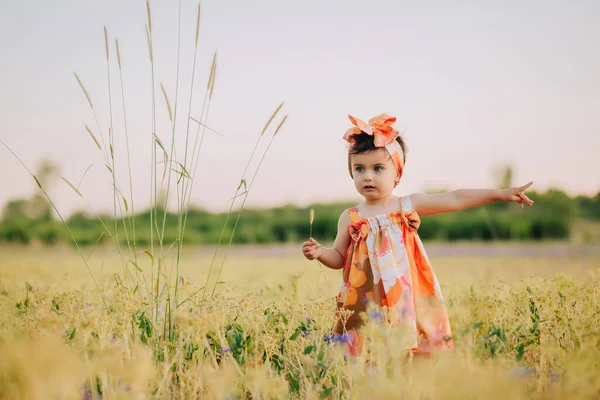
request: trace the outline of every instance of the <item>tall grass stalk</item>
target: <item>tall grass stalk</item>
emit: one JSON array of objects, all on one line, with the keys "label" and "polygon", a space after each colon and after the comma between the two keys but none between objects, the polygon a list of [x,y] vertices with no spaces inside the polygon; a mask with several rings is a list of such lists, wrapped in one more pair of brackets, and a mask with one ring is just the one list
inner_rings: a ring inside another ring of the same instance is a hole
[{"label": "tall grass stalk", "polygon": [[79,254],[84,262],[89,273],[102,299],[104,306],[107,307],[107,303],[103,293],[99,286],[97,281],[78,243],[68,225],[62,215],[41,183],[38,179],[25,164],[9,146],[5,144],[5,142],[0,139],[0,143],[14,156],[25,169],[28,173],[35,181],[37,185],[43,193],[45,197],[51,205],[54,210],[57,214],[67,230],[77,249]]},{"label": "tall grass stalk", "polygon": [[[245,181],[245,177],[254,156],[264,134],[270,124],[282,107],[284,103],[282,102],[275,110],[270,117],[257,140],[244,169],[240,183],[236,190],[229,209],[220,235],[215,248],[209,269],[202,297],[204,299],[214,264],[218,251],[226,230],[236,200],[239,196],[239,192],[242,186],[244,186],[244,192],[247,192]],[[209,79],[209,85],[213,76],[212,69],[211,71],[211,75]],[[213,67],[215,64],[215,59],[213,59]]]},{"label": "tall grass stalk", "polygon": [[[156,140],[156,105],[155,82],[155,74],[153,50],[152,37],[152,22],[150,2],[146,0],[147,16],[146,34],[147,38],[151,71],[151,94],[152,102],[151,106],[152,118],[151,162],[150,185],[150,247],[151,269],[151,288],[155,288],[155,280],[154,276],[155,260],[154,255],[155,251],[154,246],[155,242],[154,237],[154,228],[157,215],[156,213],[157,193],[156,170],[157,165],[156,160],[157,145]],[[158,321],[158,303],[154,311],[154,318],[156,324]],[[156,300],[153,289],[153,295],[151,302]],[[156,280],[158,280],[158,271]],[[155,295],[158,296],[158,290]]]},{"label": "tall grass stalk", "polygon": [[[90,96],[82,81],[76,73],[74,73],[75,77],[87,100],[91,108],[98,130],[102,142],[102,146],[100,146],[96,137],[90,128],[86,125],[86,129],[96,144],[100,149],[105,161],[105,165],[111,174],[112,178],[112,184],[115,191],[117,186],[114,174],[114,162],[112,141],[110,131],[111,133],[111,128],[109,126],[109,142],[108,151],[106,144],[100,123],[98,118],[97,113]],[[120,248],[119,250],[123,270],[124,278],[129,279],[130,272],[127,267],[127,263],[121,253]],[[104,31],[105,35],[105,45],[107,45],[107,31],[105,27]],[[106,46],[106,50],[107,62],[108,60],[108,49]],[[115,234],[116,230],[116,211],[115,213]],[[108,72],[109,76],[109,87],[110,85],[110,72]],[[112,105],[110,105],[110,109],[112,110]],[[112,104],[110,100],[108,104]],[[116,199],[113,203],[116,204]]]},{"label": "tall grass stalk", "polygon": [[[129,285],[129,279],[132,279],[131,285],[135,284],[136,290],[139,286],[139,277],[138,273],[140,269],[136,262],[133,261],[135,253],[130,239],[129,228],[126,221],[129,206],[125,196],[120,188],[116,178],[117,174],[115,160],[114,131],[112,97],[112,83],[110,69],[110,57],[108,32],[105,25],[104,30],[105,46],[107,65],[107,80],[109,104],[109,151],[110,159],[109,159],[113,190],[114,241],[117,243],[117,250],[122,264],[127,285]],[[124,229],[124,233],[129,253],[130,260],[126,260],[120,245],[119,232],[118,224],[121,220]],[[136,277],[135,280],[129,268],[130,262],[135,268]],[[118,63],[119,69],[121,71],[120,54],[118,54]],[[132,190],[130,180],[130,191]]]},{"label": "tall grass stalk", "polygon": [[[242,204],[237,214],[237,216],[225,253],[218,272],[216,280],[211,293],[211,298],[213,297],[220,278],[223,267],[226,260],[229,249],[231,246],[243,209],[250,191],[253,185],[254,181],[270,147],[277,134],[287,119],[288,115],[286,114],[281,121],[277,127],[266,148],[260,160],[249,185],[247,189],[244,194]],[[266,129],[266,127],[263,131],[263,135]],[[276,111],[279,111],[280,106]],[[273,118],[270,119],[269,124],[270,122]]]},{"label": "tall grass stalk", "polygon": [[[119,235],[118,226],[119,218],[117,212],[117,207],[119,208],[121,215],[123,215],[122,211],[121,202],[117,200],[119,194],[121,194],[117,186],[116,173],[116,168],[114,152],[114,129],[113,118],[112,95],[112,89],[110,67],[110,55],[108,41],[108,34],[106,26],[104,26],[104,33],[105,45],[107,72],[108,99],[109,107],[109,154],[110,156],[109,161],[110,165],[113,190],[113,207],[114,229],[115,240],[119,243]],[[118,245],[118,249],[123,266],[126,282],[128,282],[128,276],[130,273],[127,268],[127,262],[122,254],[121,247]],[[129,239],[127,233],[127,227],[124,225],[128,244],[129,246]]]},{"label": "tall grass stalk", "polygon": [[[115,244],[115,246],[119,247],[120,243],[115,235],[111,231],[102,218],[81,192],[69,181],[66,178],[62,177],[63,181],[75,191],[77,195],[81,198],[92,212],[96,218],[101,224],[104,229],[101,236],[105,233],[112,239]],[[138,275],[137,272],[142,272],[142,271],[138,264],[136,257],[131,257],[133,258],[126,263],[131,263],[134,267],[136,271],[136,280]],[[144,275],[142,274],[143,279],[144,277],[144,283],[149,294],[149,287]],[[136,285],[140,283],[136,281]],[[130,288],[124,286],[128,289]]]},{"label": "tall grass stalk", "polygon": [[[189,208],[189,202],[191,198],[191,187],[194,181],[191,179],[185,180],[181,186],[181,194],[178,189],[178,206],[179,210],[178,215],[178,241],[176,267],[176,280],[174,294],[174,304],[178,305],[179,277],[179,264],[181,259],[181,255],[185,230]],[[188,167],[188,152],[190,125],[194,86],[199,34],[200,22],[200,15],[201,7],[199,2],[197,9],[197,22],[195,36],[194,51],[191,76],[191,80],[187,116],[184,155],[184,160],[183,164],[188,170],[192,169]]]},{"label": "tall grass stalk", "polygon": [[135,202],[133,192],[133,181],[131,171],[131,161],[127,120],[126,105],[121,58],[118,39],[115,39],[115,46],[119,71],[122,107],[124,126],[126,145],[126,149],[129,183],[129,202],[131,211],[129,224],[132,232],[132,243],[133,247],[132,251],[134,258],[137,253],[137,245],[135,225]]},{"label": "tall grass stalk", "polygon": [[[124,290],[130,295],[135,295],[139,288],[145,287],[148,296],[139,305],[139,309],[134,315],[140,325],[150,324],[154,335],[149,335],[155,349],[160,348],[160,340],[177,341],[177,326],[175,320],[177,308],[202,291],[205,298],[208,283],[180,302],[181,288],[184,281],[179,272],[191,195],[206,130],[219,133],[207,126],[207,122],[215,87],[217,71],[217,51],[213,56],[204,98],[198,119],[192,117],[200,27],[200,7],[198,3],[191,80],[185,125],[185,147],[181,158],[184,163],[179,163],[176,148],[177,138],[179,106],[181,43],[181,1],[179,1],[178,19],[176,83],[173,108],[166,84],[160,84],[169,117],[171,139],[168,148],[161,140],[157,131],[157,84],[153,40],[152,15],[150,1],[146,0],[147,23],[145,27],[150,65],[151,79],[151,117],[152,123],[151,144],[150,191],[150,238],[147,249],[142,251],[150,258],[150,270],[141,268],[135,218],[135,201],[133,191],[132,164],[125,90],[125,82],[119,40],[115,39],[116,61],[118,68],[126,151],[127,169],[118,170],[115,143],[115,124],[112,100],[113,93],[111,69],[111,61],[108,29],[104,26],[104,37],[106,58],[108,99],[108,143],[104,138],[102,126],[92,99],[79,76],[74,75],[92,111],[96,126],[93,132],[86,124],[86,129],[101,153],[106,167],[110,172],[113,194],[112,216],[114,220],[114,227],[105,219],[100,216],[81,192],[79,186],[94,163],[87,168],[77,186],[62,178],[83,200],[117,248],[123,267],[123,278],[114,273],[115,281],[119,290]],[[235,204],[239,197],[244,196],[242,210],[250,189],[275,136],[288,116],[282,119],[268,144],[252,177],[250,186],[246,187],[246,178],[264,134],[283,106],[282,102],[271,115],[260,134],[244,170],[233,200],[210,266],[211,272],[215,265],[215,258],[221,244]],[[176,179],[177,211],[177,233],[172,243],[167,243],[166,232],[170,189]],[[27,169],[61,218],[87,267],[106,307],[107,302],[80,247],[66,222],[36,177]],[[118,180],[120,171],[128,175],[129,193],[121,189]],[[192,132],[190,119],[198,123],[193,144],[190,136]],[[158,159],[162,149],[163,168],[161,180]],[[228,247],[230,246],[239,221],[240,209]],[[129,251],[129,258],[120,246],[124,239]],[[95,241],[99,243],[104,233]],[[223,268],[221,263],[219,277]],[[162,222],[159,215],[162,211]]]},{"label": "tall grass stalk", "polygon": [[[311,208],[309,214],[309,238],[312,238],[312,230],[315,217],[315,214],[314,209]],[[326,274],[325,274],[323,265],[321,264],[319,260],[316,260],[319,266],[326,283],[328,287],[328,290],[331,290],[331,287],[327,278]]]}]

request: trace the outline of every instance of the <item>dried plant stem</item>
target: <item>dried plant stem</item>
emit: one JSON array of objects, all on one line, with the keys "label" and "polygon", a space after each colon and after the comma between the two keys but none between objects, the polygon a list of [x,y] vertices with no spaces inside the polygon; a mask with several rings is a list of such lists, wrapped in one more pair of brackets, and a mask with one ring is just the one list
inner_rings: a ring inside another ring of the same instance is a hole
[{"label": "dried plant stem", "polygon": [[[105,25],[104,32],[107,67],[108,100],[109,102],[109,137],[110,155],[108,162],[111,167],[111,174],[113,190],[113,208],[114,230],[115,239],[122,264],[122,266],[126,283],[129,287],[129,279],[134,277],[128,269],[128,263],[124,256],[120,246],[118,225],[119,221],[117,210],[117,207],[122,215],[123,214],[120,199],[118,199],[118,193],[122,195],[118,187],[116,176],[116,167],[114,153],[114,129],[113,118],[112,95],[112,86],[110,68],[110,60],[108,44],[108,33]],[[125,216],[123,216],[123,223],[128,247],[131,254],[131,247],[127,227],[125,223]]]},{"label": "dried plant stem", "polygon": [[[205,282],[202,298],[203,299],[205,298],[206,290],[207,289],[214,264],[219,248],[225,234],[225,231],[232,213],[235,202],[238,197],[238,194],[242,185],[240,184],[237,188],[228,211],[226,217],[223,227],[213,254],[207,277],[206,284]],[[258,137],[258,138],[249,158],[243,173],[240,182],[245,181],[245,177],[248,169],[262,138],[262,135]]]},{"label": "dried plant stem", "polygon": [[104,32],[106,56],[108,92],[109,112],[109,136],[110,156],[109,160],[111,167],[111,172],[113,187],[113,213],[115,236],[118,244],[119,237],[118,232],[117,202],[117,193],[115,169],[114,150],[114,143],[113,139],[114,133],[113,122],[112,99],[112,90],[110,68],[110,62],[108,44],[108,35],[106,26],[104,26]]},{"label": "dried plant stem", "polygon": [[[199,120],[194,142],[191,163],[194,167],[193,170],[195,175],[200,157],[200,153],[206,128],[206,124],[201,122],[204,116],[206,122],[210,108],[211,103],[209,95],[210,85],[216,66],[216,53],[215,53],[209,79],[209,84],[206,91],[201,112],[200,122]],[[227,224],[228,219],[231,212],[231,206],[225,224],[212,259],[207,278],[207,282],[203,288],[203,299],[204,297],[213,266],[217,251],[224,234],[224,230]],[[193,179],[190,183],[189,188],[187,201],[188,205],[191,198],[191,191],[194,182]],[[187,218],[187,213],[184,219],[183,229],[185,229]],[[242,177],[244,177],[249,165],[249,161],[243,174]],[[257,143],[253,151],[253,155],[258,145]],[[189,297],[180,304],[182,304],[191,298]],[[200,142],[197,147],[198,138],[200,137]]]},{"label": "dried plant stem", "polygon": [[283,101],[276,109],[271,116],[265,125],[261,133],[261,137],[265,133],[269,126],[272,121],[278,113],[282,107],[284,103]]},{"label": "dried plant stem", "polygon": [[[178,189],[178,209],[179,207],[178,230],[177,267],[176,276],[179,277],[179,266],[189,207],[189,202],[191,198],[191,188],[193,184],[193,179],[183,180],[181,196]],[[190,171],[190,167],[193,162],[193,156],[189,167],[188,164],[188,153],[191,113],[193,98],[193,93],[195,78],[196,62],[197,58],[200,21],[200,4],[198,4],[197,13],[197,20],[195,42],[192,67],[189,99],[186,126],[186,130],[184,154],[184,160],[183,165]],[[174,295],[175,306],[178,302],[179,279],[177,278],[175,286]]]},{"label": "dried plant stem", "polygon": [[102,299],[104,306],[108,308],[106,300],[90,267],[78,243],[69,227],[64,218],[52,200],[35,175],[31,171],[9,146],[7,146],[0,138],[0,143],[14,156],[25,169],[34,180],[43,193],[46,198],[49,202],[54,210],[57,214],[67,230],[88,270],[97,289]]},{"label": "dried plant stem", "polygon": [[275,132],[269,141],[267,146],[252,177],[251,181],[244,195],[241,207],[237,214],[237,216],[226,250],[217,275],[216,282],[211,293],[211,298],[213,297],[222,272],[223,268],[228,252],[233,240],[238,223],[246,201],[255,179],[265,158],[272,143],[275,138],[277,133],[287,118],[287,114],[278,126]]},{"label": "dried plant stem", "polygon": [[[117,247],[118,249],[119,243],[117,237],[113,234],[106,224],[102,218],[85,197],[78,189],[65,178],[61,178],[76,192],[85,203],[92,212],[98,221],[99,221],[107,235],[112,239]],[[133,280],[133,277],[128,269],[125,271],[129,273],[129,275]],[[140,268],[136,265],[133,265],[137,268],[135,269]],[[146,283],[146,287],[148,287],[147,282]]]},{"label": "dried plant stem", "polygon": [[[74,73],[76,79],[79,85],[87,99],[92,111],[98,130],[102,144],[102,146],[98,146],[103,153],[106,162],[109,163],[109,158],[107,154],[108,149],[104,140],[104,136],[102,135],[102,131],[99,122],[96,111],[91,100],[90,96],[78,75]],[[98,142],[95,136],[86,125],[86,128],[98,145]]]},{"label": "dried plant stem", "polygon": [[[220,236],[213,254],[207,277],[207,280],[204,287],[205,287],[202,298],[204,299],[214,264],[220,245],[225,233],[226,228],[229,222],[230,217],[236,200],[241,187],[241,183],[237,188],[231,204],[226,217]],[[258,138],[253,149],[243,172],[240,182],[245,182],[245,177],[251,162],[254,157],[256,151],[263,135],[266,130],[271,122],[277,114],[283,105],[283,101],[275,110],[272,114],[269,119]],[[212,70],[211,72],[211,78],[212,76]]]},{"label": "dried plant stem", "polygon": [[98,148],[102,151],[102,148],[96,137],[90,128],[86,125],[85,126],[85,127],[88,132],[94,141]]},{"label": "dried plant stem", "polygon": [[[125,96],[124,91],[124,83],[121,60],[119,45],[119,41],[115,39],[115,44],[117,56],[119,71],[122,106],[126,146],[127,162],[128,166],[129,188],[131,214],[129,216],[129,226],[131,230],[131,243],[128,233],[127,228],[125,225],[125,216],[123,216],[123,224],[124,226],[131,258],[135,259],[137,252],[137,242],[135,226],[135,208],[133,190],[133,183],[131,169],[131,161],[129,141]],[[136,277],[138,276],[138,272],[136,268]]]},{"label": "dried plant stem", "polygon": [[151,11],[150,4],[149,0],[146,1],[147,11],[147,19],[148,29],[151,34],[152,32],[152,24]]},{"label": "dried plant stem", "polygon": [[[180,63],[181,23],[181,0],[179,0],[178,13],[177,63],[176,72],[176,92],[173,113],[171,116],[171,110],[166,92],[163,86],[161,84],[169,110],[169,114],[171,121],[171,142],[168,173],[165,195],[165,202],[163,212],[163,217],[161,229],[159,237],[159,243],[161,251],[161,258],[165,261],[164,244],[164,235],[166,224],[166,219],[168,211],[168,202],[170,193],[171,181],[175,147],[176,119],[178,107],[178,100]],[[177,247],[181,244],[177,241]]]},{"label": "dried plant stem", "polygon": [[[312,238],[312,229],[314,221],[315,216],[314,209],[310,208],[309,219],[309,237]],[[326,274],[325,274],[323,265],[318,261],[320,260],[316,260],[320,268],[325,280],[329,290],[331,290],[331,287],[327,278]],[[317,248],[322,247],[322,246],[318,245]]]},{"label": "dried plant stem", "polygon": [[[155,252],[154,227],[156,223],[157,213],[156,209],[157,199],[156,152],[157,152],[156,133],[156,104],[155,81],[155,72],[153,52],[152,36],[151,13],[149,0],[146,1],[148,22],[146,32],[148,41],[149,55],[151,68],[152,116],[151,164],[150,185],[150,243],[151,265],[151,287],[154,287],[155,281],[155,259],[154,254]],[[158,323],[158,302],[154,310],[154,315],[155,323]],[[158,284],[158,270],[157,268],[156,277],[156,284]],[[150,301],[152,302],[155,300],[154,291]]]}]

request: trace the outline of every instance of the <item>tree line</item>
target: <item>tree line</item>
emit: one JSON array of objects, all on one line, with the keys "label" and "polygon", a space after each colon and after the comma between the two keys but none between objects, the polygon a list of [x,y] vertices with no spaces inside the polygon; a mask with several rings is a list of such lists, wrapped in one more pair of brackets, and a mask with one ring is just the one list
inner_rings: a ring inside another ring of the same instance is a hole
[{"label": "tree line", "polygon": [[[526,240],[569,239],[574,221],[581,219],[600,221],[600,192],[594,196],[583,196],[569,197],[564,191],[553,189],[542,193],[533,191],[527,193],[535,202],[535,206],[522,211],[516,204],[496,203],[457,212],[423,217],[419,233],[423,240],[455,241],[460,240]],[[312,231],[313,238],[325,242],[332,241],[336,236],[337,222],[341,212],[354,204],[341,202],[325,204],[315,204],[305,207],[290,205],[265,209],[258,208],[242,210],[231,242],[237,244],[250,244],[287,243],[305,240],[310,235],[309,212],[313,208],[315,215]],[[48,203],[41,197],[37,195],[29,199],[12,200],[4,206],[0,228],[0,240],[4,242],[28,243],[38,241],[49,244],[72,241],[63,223],[55,218]],[[188,211],[183,242],[193,244],[216,244],[221,237],[224,243],[230,240],[238,214],[236,209],[228,217],[227,213],[212,213],[202,209],[195,208]],[[109,232],[115,234],[115,221],[111,215],[94,216],[84,212],[75,212],[65,221],[79,244],[87,245],[110,240]],[[151,209],[134,215],[137,245],[146,245],[151,241],[150,229]],[[166,216],[163,242],[170,243],[177,239],[179,215],[167,212]],[[126,236],[122,220],[117,220],[117,234],[122,245],[133,240],[130,230]],[[154,210],[159,217],[161,229],[164,210]],[[160,230],[155,226],[155,238]],[[131,220],[126,218],[125,223],[130,224]]]}]

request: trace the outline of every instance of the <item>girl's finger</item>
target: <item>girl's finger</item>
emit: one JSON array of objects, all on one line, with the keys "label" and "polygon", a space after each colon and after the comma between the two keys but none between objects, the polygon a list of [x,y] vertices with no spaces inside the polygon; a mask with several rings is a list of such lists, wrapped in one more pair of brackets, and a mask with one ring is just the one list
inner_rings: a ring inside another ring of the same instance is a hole
[{"label": "girl's finger", "polygon": [[533,201],[527,196],[523,193],[520,193],[519,196],[526,204],[531,205],[533,204]]},{"label": "girl's finger", "polygon": [[518,188],[519,192],[521,192],[525,190],[530,187],[533,183],[533,181],[529,182],[529,183]]}]

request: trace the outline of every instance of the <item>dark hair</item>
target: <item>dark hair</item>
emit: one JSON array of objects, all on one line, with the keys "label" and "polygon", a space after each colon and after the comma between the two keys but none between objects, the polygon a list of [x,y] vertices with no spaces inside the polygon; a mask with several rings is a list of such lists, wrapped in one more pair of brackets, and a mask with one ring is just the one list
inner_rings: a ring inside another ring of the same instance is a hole
[{"label": "dark hair", "polygon": [[[377,148],[374,143],[374,136],[364,133],[354,136],[355,141],[350,145],[348,156],[348,166],[351,177],[352,175],[350,156],[354,154],[359,154],[368,152],[376,150]],[[406,144],[400,135],[396,139],[400,146],[402,150],[403,154],[403,163],[406,164],[406,154],[408,149]]]}]

